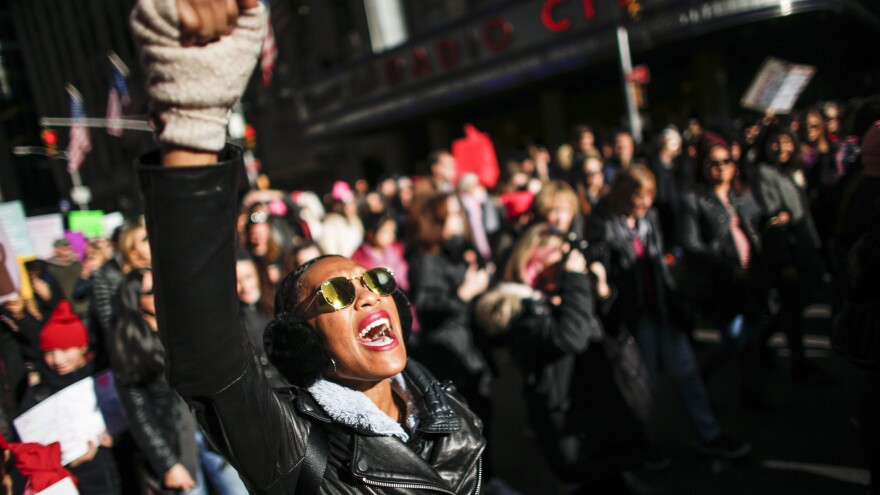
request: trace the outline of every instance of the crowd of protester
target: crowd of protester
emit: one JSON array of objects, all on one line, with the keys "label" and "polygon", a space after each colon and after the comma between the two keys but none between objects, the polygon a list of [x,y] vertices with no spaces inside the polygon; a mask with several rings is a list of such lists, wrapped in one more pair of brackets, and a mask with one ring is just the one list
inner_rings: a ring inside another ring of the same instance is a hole
[{"label": "crowd of protester", "polygon": [[[375,184],[335,182],[324,195],[309,191],[253,190],[242,196],[237,224],[237,277],[242,320],[268,379],[276,388],[288,385],[266,357],[261,333],[274,314],[275,288],[284,275],[323,253],[350,257],[366,268],[389,267],[414,308],[410,353],[442,380],[450,380],[482,419],[490,440],[495,413],[491,408],[496,349],[509,352],[520,371],[529,424],[557,477],[594,493],[638,491],[631,471],[637,466],[663,469],[669,462],[650,425],[627,401],[602,342],[632,334],[651,384],[661,368],[670,377],[696,435],[696,448],[704,454],[738,459],[749,454],[750,444],[724,433],[708,400],[709,377],[725,362],[735,358],[742,380],[742,404],[760,410],[769,399],[762,391],[762,369],[778,365],[767,341],[774,332],[784,333],[789,350],[791,379],[811,383],[829,378],[805,358],[803,314],[829,276],[835,286],[835,308],[844,300],[853,268],[844,264],[851,247],[880,223],[877,205],[880,158],[880,104],[871,98],[843,108],[829,102],[787,117],[767,116],[751,124],[709,130],[696,120],[665,128],[640,146],[626,130],[600,135],[585,124],[573,128],[571,141],[555,150],[532,146],[523,159],[502,160],[500,181],[489,189],[473,173],[459,176],[454,155],[442,149],[427,156],[423,175],[386,177]],[[110,368],[128,424],[128,434],[98,438],[86,454],[69,464],[84,494],[143,493],[246,493],[236,473],[205,441],[190,412],[165,380],[162,345],[156,332],[149,245],[143,222],[132,218],[108,239],[92,239],[81,256],[64,240],[56,241],[52,258],[27,264],[33,296],[4,302],[0,319],[0,433],[15,440],[12,419],[66,385]],[[698,356],[689,336],[698,325],[718,329],[722,341]],[[484,462],[488,492],[516,492],[493,474],[491,441]],[[864,429],[876,432],[876,411],[866,405]],[[866,434],[866,451],[876,467],[876,438]]]}]

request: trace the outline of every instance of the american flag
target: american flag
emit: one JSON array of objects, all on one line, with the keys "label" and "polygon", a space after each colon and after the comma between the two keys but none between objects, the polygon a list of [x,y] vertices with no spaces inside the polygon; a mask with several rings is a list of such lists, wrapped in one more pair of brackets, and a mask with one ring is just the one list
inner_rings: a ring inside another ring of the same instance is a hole
[{"label": "american flag", "polygon": [[[276,41],[270,15],[267,18],[267,29],[265,37],[263,41],[260,61],[263,83],[265,87],[269,86],[271,82],[273,72],[277,62],[278,54]],[[264,5],[268,8],[268,4],[264,1]]]},{"label": "american flag", "polygon": [[69,141],[67,150],[68,160],[68,171],[72,173],[77,171],[82,164],[86,155],[91,149],[88,128],[82,125],[82,121],[85,117],[85,111],[82,96],[72,85],[68,84],[67,89],[70,96],[70,115],[73,122],[70,128]]},{"label": "american flag", "polygon": [[107,129],[108,134],[116,136],[122,136],[123,130],[118,120],[123,118],[123,108],[130,103],[130,97],[126,81],[128,69],[116,55],[112,52],[107,55],[110,58],[113,75],[108,96],[107,113],[108,124]]}]

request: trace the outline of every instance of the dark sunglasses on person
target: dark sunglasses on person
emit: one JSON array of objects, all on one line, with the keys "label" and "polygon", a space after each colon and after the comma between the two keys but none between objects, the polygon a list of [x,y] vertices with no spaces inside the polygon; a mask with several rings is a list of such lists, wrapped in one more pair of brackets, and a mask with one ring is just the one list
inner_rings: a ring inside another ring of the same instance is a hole
[{"label": "dark sunglasses on person", "polygon": [[711,167],[719,167],[723,165],[728,165],[733,164],[733,159],[729,157],[721,160],[706,160],[706,164]]},{"label": "dark sunglasses on person", "polygon": [[359,280],[371,291],[380,296],[387,296],[392,294],[397,287],[393,272],[387,268],[380,267],[365,271],[362,276],[350,277],[335,277],[325,280],[317,290],[315,295],[311,299],[308,306],[302,310],[306,311],[318,294],[322,295],[326,303],[333,307],[336,312],[351,305],[356,297],[356,288],[353,281]]}]

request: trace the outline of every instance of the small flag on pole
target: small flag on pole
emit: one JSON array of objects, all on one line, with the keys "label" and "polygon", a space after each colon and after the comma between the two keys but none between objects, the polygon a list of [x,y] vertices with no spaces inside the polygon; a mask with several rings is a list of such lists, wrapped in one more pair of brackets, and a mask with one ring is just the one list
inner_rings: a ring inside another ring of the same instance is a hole
[{"label": "small flag on pole", "polygon": [[108,97],[107,110],[107,118],[108,120],[107,133],[118,137],[122,135],[123,129],[119,122],[123,117],[123,108],[130,103],[130,98],[126,81],[129,71],[127,67],[122,61],[114,52],[110,51],[108,57],[111,63],[113,73]]},{"label": "small flag on pole", "polygon": [[[269,87],[271,83],[273,72],[277,62],[278,54],[276,41],[270,15],[267,15],[267,29],[262,46],[260,63],[264,87]],[[264,3],[268,9],[268,4],[265,1]]]},{"label": "small flag on pole", "polygon": [[70,117],[74,121],[70,127],[69,142],[67,151],[68,157],[68,172],[73,173],[79,169],[91,147],[88,129],[82,125],[82,121],[85,117],[84,105],[82,96],[73,85],[69,84],[66,87],[70,97]]}]

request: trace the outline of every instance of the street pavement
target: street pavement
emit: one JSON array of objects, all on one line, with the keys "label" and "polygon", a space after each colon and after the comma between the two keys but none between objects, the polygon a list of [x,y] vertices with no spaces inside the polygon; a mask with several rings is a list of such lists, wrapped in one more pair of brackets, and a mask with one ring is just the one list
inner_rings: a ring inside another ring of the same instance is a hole
[{"label": "street pavement", "polygon": [[[869,477],[861,452],[854,416],[865,374],[831,351],[828,338],[830,325],[828,305],[815,305],[807,308],[805,324],[807,355],[810,362],[820,368],[824,379],[809,383],[793,382],[790,377],[784,337],[777,334],[770,342],[776,352],[776,369],[761,368],[768,406],[760,411],[744,408],[739,401],[739,372],[732,361],[711,376],[707,386],[714,411],[725,432],[752,444],[752,453],[745,459],[734,462],[704,457],[692,449],[695,437],[669,381],[661,373],[658,387],[654,425],[659,445],[673,461],[669,469],[662,472],[635,471],[638,477],[663,493],[721,495],[734,494],[865,495]],[[494,388],[495,430],[491,439],[494,445],[494,474],[523,494],[565,494],[571,491],[554,478],[538,450],[525,423],[519,374],[502,352],[499,357],[501,371]],[[717,331],[706,329],[694,333],[698,355],[717,338]]]}]

